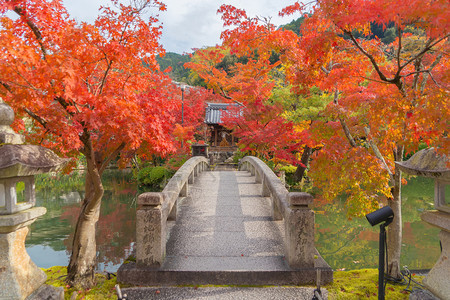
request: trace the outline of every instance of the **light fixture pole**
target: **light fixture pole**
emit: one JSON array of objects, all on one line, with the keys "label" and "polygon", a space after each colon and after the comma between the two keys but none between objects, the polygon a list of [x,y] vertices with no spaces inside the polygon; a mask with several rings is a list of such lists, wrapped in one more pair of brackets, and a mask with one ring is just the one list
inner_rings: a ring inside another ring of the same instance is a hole
[{"label": "light fixture pole", "polygon": [[184,122],[184,94],[185,86],[183,85],[181,85],[182,99],[182,108],[181,113],[182,115],[181,124],[185,123]]},{"label": "light fixture pole", "polygon": [[[184,94],[185,86],[183,83],[181,86],[182,100],[181,117],[182,117],[181,120],[181,125],[183,125],[184,121]],[[182,137],[181,144],[182,150],[184,147],[184,142]]]},{"label": "light fixture pole", "polygon": [[[378,300],[385,300],[384,274],[385,270],[385,262],[386,256],[385,251],[386,237],[386,233],[385,228],[393,221],[394,215],[394,211],[388,206],[384,207],[366,215],[366,217],[371,226],[380,225],[379,246],[379,250],[378,287]],[[382,224],[379,223],[385,222]]]}]

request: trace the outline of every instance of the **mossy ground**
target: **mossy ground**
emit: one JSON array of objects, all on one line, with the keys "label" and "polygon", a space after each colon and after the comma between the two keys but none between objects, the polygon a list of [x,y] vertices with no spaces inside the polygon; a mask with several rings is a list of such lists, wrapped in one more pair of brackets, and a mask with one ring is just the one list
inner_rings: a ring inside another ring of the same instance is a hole
[{"label": "mossy ground", "polygon": [[[374,269],[361,269],[363,270],[345,271],[338,271],[334,272],[334,283],[324,286],[328,291],[330,300],[341,299],[349,300],[354,299],[377,299],[378,285],[378,270]],[[76,299],[117,299],[115,289],[116,277],[112,276],[109,280],[104,274],[96,274],[97,285],[89,290],[77,290],[73,288],[68,288],[65,283],[66,271],[66,267],[61,267],[57,266],[48,269],[44,269],[48,277],[46,284],[65,287],[65,299],[69,299],[75,290],[78,294]],[[394,284],[388,283],[385,292],[386,299],[396,300],[409,298],[409,292],[405,291],[406,285]],[[413,276],[414,280],[421,282],[424,276]],[[195,286],[199,288],[209,286]]]},{"label": "mossy ground", "polygon": [[[329,299],[337,300],[368,299],[378,299],[378,269],[360,269],[362,270],[344,271],[334,271],[334,280],[332,284],[325,286],[329,293]],[[402,284],[397,284],[387,283],[385,291],[385,298],[393,300],[402,299],[409,299],[409,292],[405,291],[406,285]],[[424,276],[419,276],[413,275],[413,279],[418,282],[422,282]]]},{"label": "mossy ground", "polygon": [[47,279],[46,284],[55,286],[60,287],[64,287],[65,295],[65,299],[70,299],[72,294],[77,291],[77,299],[89,299],[96,300],[113,299],[117,299],[115,288],[116,280],[116,276],[111,276],[111,278],[107,280],[107,276],[103,274],[96,274],[96,280],[97,284],[92,289],[86,290],[78,290],[74,288],[70,288],[66,285],[65,280],[67,273],[67,267],[56,266],[48,269],[43,269],[47,275]]}]

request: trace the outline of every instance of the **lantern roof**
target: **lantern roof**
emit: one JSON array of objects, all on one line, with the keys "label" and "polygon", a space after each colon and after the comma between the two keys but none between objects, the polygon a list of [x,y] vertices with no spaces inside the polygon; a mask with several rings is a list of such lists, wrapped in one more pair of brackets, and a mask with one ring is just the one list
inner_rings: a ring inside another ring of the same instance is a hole
[{"label": "lantern roof", "polygon": [[22,135],[15,133],[10,126],[14,120],[14,112],[11,107],[0,98],[0,179],[4,178],[28,176],[43,173],[60,170],[69,160],[60,158],[52,151],[39,145],[23,145],[24,139]]},{"label": "lantern roof", "polygon": [[447,166],[449,160],[447,156],[443,154],[438,154],[434,148],[430,148],[421,150],[414,154],[411,158],[406,161],[402,162],[396,162],[395,164],[404,172],[409,174],[416,175],[438,179],[446,181],[450,181],[450,170]]},{"label": "lantern roof", "polygon": [[27,176],[60,170],[69,160],[60,158],[52,151],[39,145],[4,145],[0,147],[0,178],[7,178],[12,177]]}]

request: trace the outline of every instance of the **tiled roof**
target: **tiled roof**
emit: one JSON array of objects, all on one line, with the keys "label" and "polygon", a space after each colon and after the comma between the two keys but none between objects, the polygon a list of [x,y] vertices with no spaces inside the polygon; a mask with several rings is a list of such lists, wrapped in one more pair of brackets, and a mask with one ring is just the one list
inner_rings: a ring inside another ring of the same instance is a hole
[{"label": "tiled roof", "polygon": [[221,119],[223,111],[227,110],[227,108],[231,105],[235,106],[239,106],[239,104],[221,103],[207,103],[206,113],[205,118],[205,123],[208,124],[218,124],[223,123]]}]

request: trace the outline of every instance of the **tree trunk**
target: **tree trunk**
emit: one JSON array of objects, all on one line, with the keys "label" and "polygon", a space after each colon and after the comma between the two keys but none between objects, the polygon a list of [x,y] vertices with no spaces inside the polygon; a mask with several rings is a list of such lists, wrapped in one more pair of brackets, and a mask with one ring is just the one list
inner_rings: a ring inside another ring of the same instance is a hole
[{"label": "tree trunk", "polygon": [[[400,262],[402,238],[402,222],[401,199],[401,186],[402,174],[399,168],[396,165],[394,176],[394,186],[392,189],[392,198],[388,200],[388,204],[392,209],[394,213],[394,218],[392,223],[388,226],[387,235],[388,261],[387,264],[387,274],[394,278],[401,278]],[[403,161],[403,147],[399,147],[394,154],[395,161]]]},{"label": "tree trunk", "polygon": [[302,165],[299,164],[294,174],[294,179],[299,182],[302,180],[306,169],[309,163],[310,156],[312,155],[312,148],[311,148],[306,145],[305,146],[302,154],[301,161]]},{"label": "tree trunk", "polygon": [[104,192],[101,180],[101,174],[91,151],[83,151],[86,157],[87,163],[87,171],[85,183],[86,192],[82,205],[81,211],[78,218],[72,244],[72,252],[67,270],[67,283],[71,286],[86,289],[92,287],[95,283],[94,279],[96,263],[96,225],[99,218],[101,200]]}]

